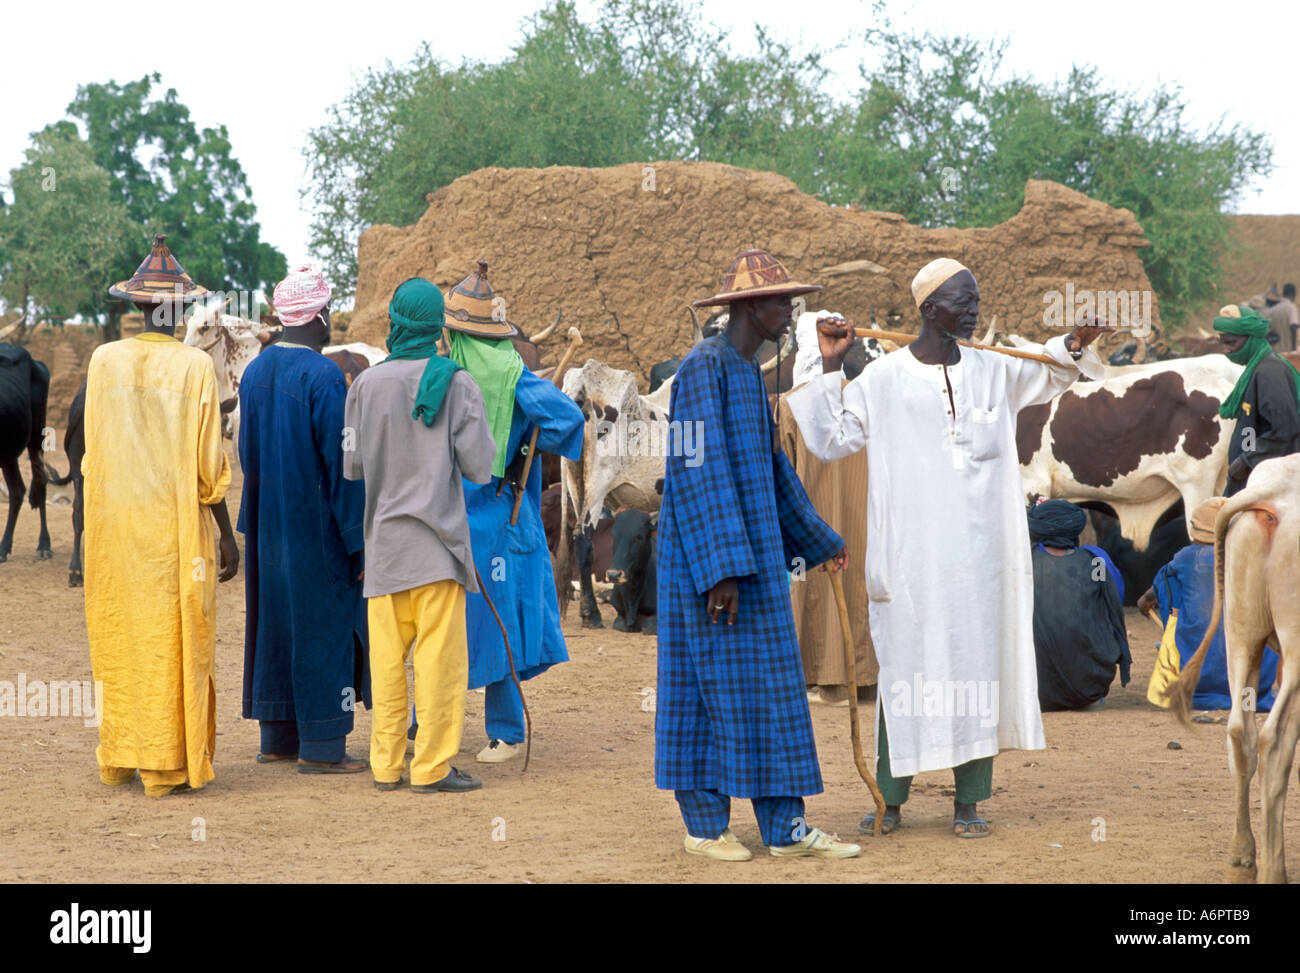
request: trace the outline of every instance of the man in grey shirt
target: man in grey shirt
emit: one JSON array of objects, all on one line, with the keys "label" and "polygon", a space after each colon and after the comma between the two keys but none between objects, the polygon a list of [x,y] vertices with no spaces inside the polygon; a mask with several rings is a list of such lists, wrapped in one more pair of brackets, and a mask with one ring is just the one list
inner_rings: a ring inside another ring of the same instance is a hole
[{"label": "man in grey shirt", "polygon": [[412,792],[466,791],[481,788],[482,781],[451,766],[450,761],[460,748],[468,673],[465,592],[477,590],[461,477],[483,484],[490,478],[495,448],[479,387],[463,368],[436,353],[444,319],[442,294],[432,283],[415,277],[398,287],[390,304],[389,360],[362,372],[349,389],[344,420],[344,477],[365,480],[364,528],[366,567],[363,581],[369,620],[373,707],[370,764],[378,790],[399,788],[405,755],[407,699],[404,663],[413,646],[415,708],[419,726],[409,774]]}]

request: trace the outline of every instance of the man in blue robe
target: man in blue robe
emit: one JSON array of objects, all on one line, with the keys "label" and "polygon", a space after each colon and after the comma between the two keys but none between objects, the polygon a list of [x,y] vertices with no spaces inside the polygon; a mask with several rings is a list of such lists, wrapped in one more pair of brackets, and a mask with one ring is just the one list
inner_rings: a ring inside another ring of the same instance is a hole
[{"label": "man in blue robe", "polygon": [[[1191,527],[1192,544],[1182,549],[1158,571],[1152,585],[1137,602],[1137,607],[1148,615],[1157,607],[1165,631],[1148,688],[1148,701],[1165,709],[1170,705],[1164,693],[1192,658],[1204,637],[1212,617],[1215,588],[1214,523],[1223,498],[1210,498],[1193,511]],[[1207,651],[1195,688],[1192,705],[1201,710],[1229,710],[1232,706],[1223,629],[1220,623]],[[1254,708],[1260,712],[1270,712],[1275,696],[1275,686],[1279,657],[1270,647],[1264,647]]]},{"label": "man in blue robe", "polygon": [[[504,300],[496,296],[487,282],[487,262],[480,260],[476,271],[447,293],[445,322],[450,358],[466,369],[479,385],[497,449],[489,483],[463,481],[474,562],[484,585],[505,626],[517,676],[523,682],[568,659],[549,552],[541,517],[541,462],[537,459],[531,464],[516,524],[510,523],[526,448],[534,428],[538,430],[537,450],[559,454],[576,461],[582,454],[584,418],[580,408],[550,381],[541,379],[528,370],[508,339],[521,333],[503,314]],[[503,763],[519,754],[526,732],[523,702],[513,680],[502,632],[482,593],[469,592],[466,605],[469,654],[469,689],[485,687],[485,726],[488,742],[475,758],[482,763]]]},{"label": "man in blue robe", "polygon": [[364,484],[343,479],[344,411],[347,390],[341,369],[319,352],[329,338],[329,287],[315,269],[304,266],[276,286],[273,300],[284,329],[284,339],[264,350],[245,370],[238,390],[242,417],[238,450],[244,478],[238,525],[246,544],[246,616],[243,716],[261,721],[260,763],[297,760],[301,774],[358,773],[368,764],[345,753],[346,736],[353,729],[356,704],[371,706],[365,604],[362,596]]},{"label": "man in blue robe", "polygon": [[823,790],[789,595],[790,578],[831,558],[844,568],[844,541],[820,519],[778,443],[763,380],[754,356],[763,340],[779,340],[792,324],[792,296],[821,288],[794,283],[772,255],[758,249],[740,254],[724,279],[721,293],[696,305],[731,305],[727,332],[698,343],[676,373],[671,394],[669,446],[659,525],[659,613],[655,751],[656,786],[674,790],[686,827],[685,851],[717,860],[744,861],[753,856],[728,828],[732,797],[752,799],[762,838],[773,856],[853,857],[860,846],[837,841],[805,822],[803,797]]}]

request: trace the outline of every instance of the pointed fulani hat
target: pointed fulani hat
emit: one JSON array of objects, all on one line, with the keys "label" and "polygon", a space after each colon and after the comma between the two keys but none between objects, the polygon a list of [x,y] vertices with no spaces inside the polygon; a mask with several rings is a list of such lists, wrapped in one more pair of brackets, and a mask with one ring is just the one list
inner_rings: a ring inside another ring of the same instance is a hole
[{"label": "pointed fulani hat", "polygon": [[712,297],[695,301],[692,306],[699,307],[729,304],[735,301],[772,296],[805,294],[823,290],[821,285],[799,283],[792,280],[785,267],[767,251],[756,249],[742,252],[736,257],[721,283],[720,291]]},{"label": "pointed fulani hat", "polygon": [[118,283],[109,288],[109,296],[127,301],[158,304],[178,300],[186,302],[200,299],[208,295],[209,291],[196,283],[184,270],[164,242],[166,238],[164,234],[157,234],[151,251],[130,279]]},{"label": "pointed fulani hat", "polygon": [[515,337],[521,334],[520,329],[506,319],[504,311],[504,299],[498,299],[487,280],[488,262],[481,259],[477,261],[478,270],[464,279],[446,295],[444,328],[481,338],[500,339]]},{"label": "pointed fulani hat", "polygon": [[911,288],[914,300],[918,308],[945,282],[963,271],[969,272],[969,269],[955,259],[943,257],[929,262],[915,276],[911,284]]}]

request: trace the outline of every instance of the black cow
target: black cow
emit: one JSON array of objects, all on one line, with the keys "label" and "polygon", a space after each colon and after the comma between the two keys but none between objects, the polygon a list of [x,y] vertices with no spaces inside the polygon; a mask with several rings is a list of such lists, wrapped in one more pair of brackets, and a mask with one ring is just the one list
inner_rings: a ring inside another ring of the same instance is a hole
[{"label": "black cow", "polygon": [[613,627],[619,631],[657,634],[657,538],[655,518],[642,511],[627,508],[614,517],[612,527],[613,552],[611,564],[605,579],[615,585],[610,597],[610,604],[617,612]]},{"label": "black cow", "polygon": [[33,359],[25,348],[0,341],[0,467],[9,496],[8,518],[3,536],[0,540],[0,562],[6,561],[11,551],[16,522],[26,490],[19,467],[19,459],[24,451],[28,453],[32,477],[30,496],[30,506],[39,512],[40,522],[37,557],[44,560],[53,556],[47,525],[45,505],[47,476],[42,457],[42,439],[45,426],[50,373],[44,364]]},{"label": "black cow", "polygon": [[1124,605],[1136,605],[1137,600],[1152,584],[1156,573],[1180,550],[1189,544],[1186,521],[1180,503],[1166,515],[1173,517],[1160,523],[1153,529],[1147,548],[1139,552],[1130,540],[1122,536],[1118,519],[1103,511],[1092,509],[1090,514],[1099,547],[1106,551],[1125,582]]},{"label": "black cow", "polygon": [[70,464],[68,476],[59,477],[51,470],[50,485],[62,486],[71,481],[75,490],[72,514],[74,534],[72,555],[69,567],[69,587],[80,587],[83,583],[83,570],[81,556],[81,543],[84,526],[84,483],[81,466],[85,454],[84,411],[87,382],[83,381],[70,406],[64,440],[64,450]]}]

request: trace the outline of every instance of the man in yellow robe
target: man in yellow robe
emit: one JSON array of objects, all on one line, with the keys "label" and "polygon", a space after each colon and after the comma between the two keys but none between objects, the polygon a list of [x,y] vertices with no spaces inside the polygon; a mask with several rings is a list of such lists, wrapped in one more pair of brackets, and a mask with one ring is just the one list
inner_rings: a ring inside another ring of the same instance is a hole
[{"label": "man in yellow robe", "polygon": [[173,337],[185,303],[206,293],[177,264],[160,237],[134,277],[109,289],[112,296],[132,301],[147,315],[144,333],[98,347],[90,359],[85,400],[85,603],[92,669],[104,689],[97,760],[104,784],[129,784],[138,768],[148,796],[162,796],[179,789],[198,788],[213,778],[212,757],[215,746],[215,686],[214,679],[216,550],[212,520],[220,527],[221,582],[237,572],[238,552],[224,499],[232,475],[221,441],[219,397],[211,358]]}]

